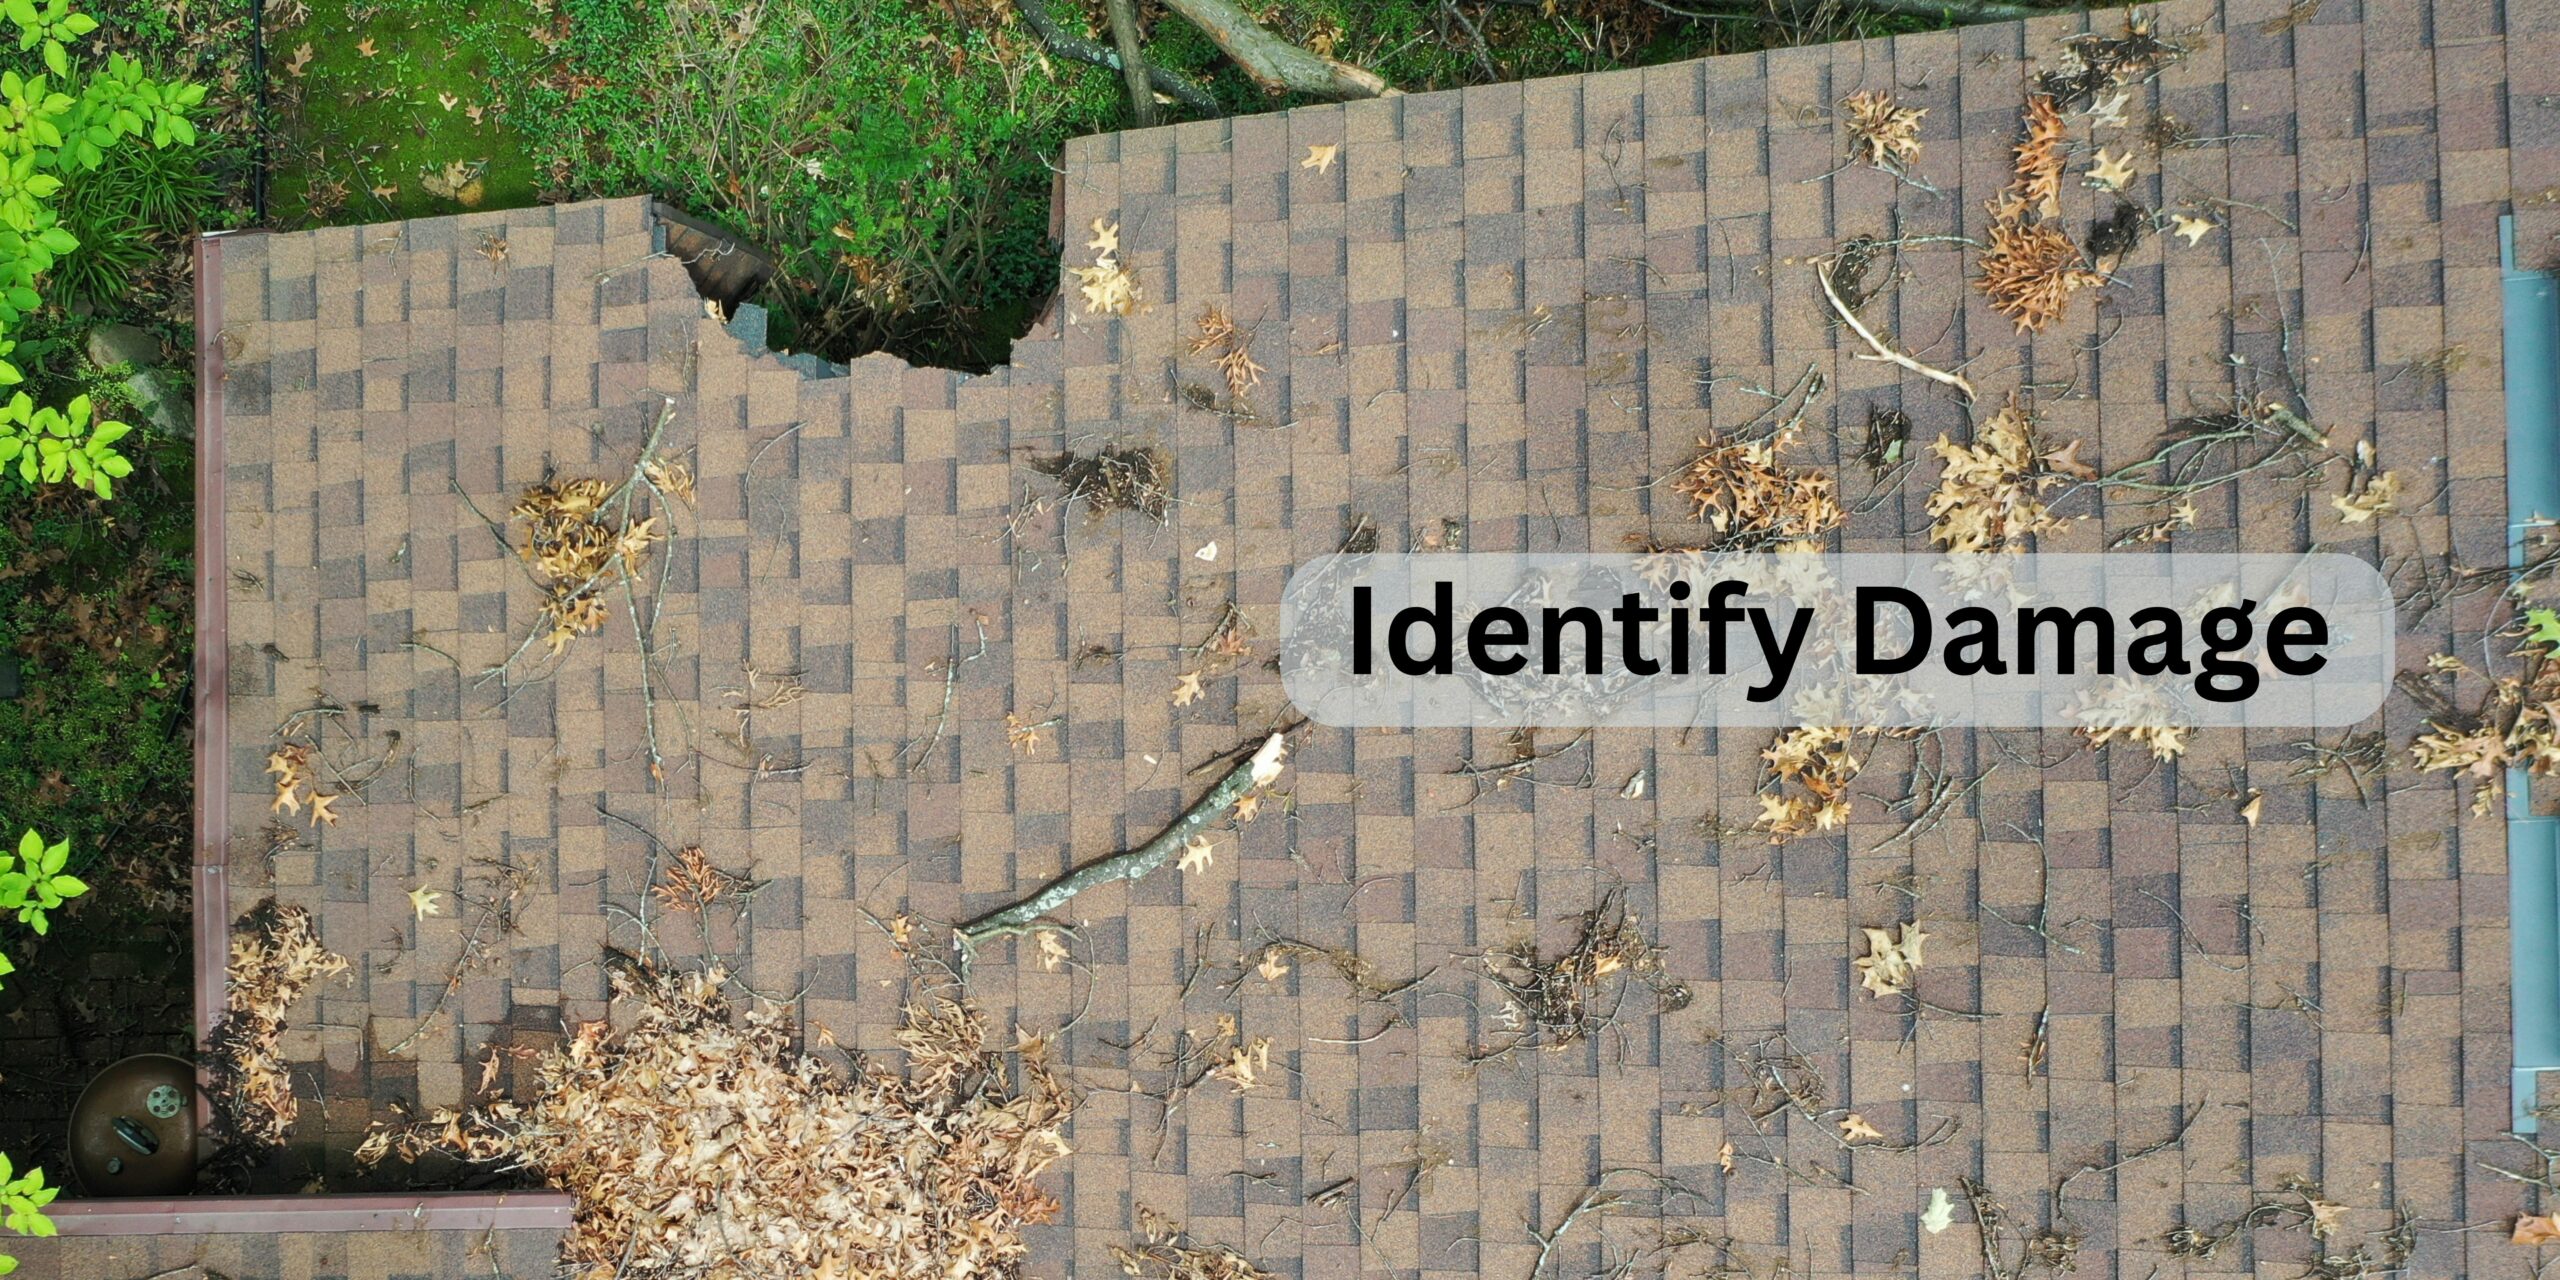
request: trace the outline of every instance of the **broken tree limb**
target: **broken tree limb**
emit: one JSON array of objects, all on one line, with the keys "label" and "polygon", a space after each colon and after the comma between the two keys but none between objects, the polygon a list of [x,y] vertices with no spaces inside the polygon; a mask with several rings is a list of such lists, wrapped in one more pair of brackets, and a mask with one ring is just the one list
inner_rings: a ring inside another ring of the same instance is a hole
[{"label": "broken tree limb", "polygon": [[1278,776],[1286,742],[1283,734],[1273,733],[1253,755],[1236,766],[1167,828],[1143,845],[1098,859],[1068,872],[1024,899],[955,928],[955,944],[965,957],[982,940],[1041,931],[1041,919],[1087,889],[1118,880],[1137,880],[1159,869],[1178,854],[1190,839],[1226,815],[1248,792]]},{"label": "broken tree limb", "polygon": [[1147,65],[1142,54],[1134,0],[1106,0],[1106,8],[1126,88],[1131,102],[1134,126],[1141,128],[1149,127],[1156,123],[1155,105]]},{"label": "broken tree limb", "polygon": [[[1121,58],[1113,49],[1094,40],[1071,34],[1062,28],[1047,11],[1042,0],[1018,0],[1014,8],[1048,53],[1064,59],[1114,71],[1122,70]],[[1222,114],[1221,106],[1205,89],[1160,67],[1151,65],[1145,68],[1151,87],[1187,109],[1209,115]]]},{"label": "broken tree limb", "polygon": [[1971,383],[1961,375],[1928,365],[1890,345],[1864,324],[1840,296],[1833,283],[1830,262],[1823,261],[1816,264],[1816,271],[1826,298],[1843,323],[1868,345],[1872,353],[1855,353],[1858,359],[1887,362],[1954,388],[1970,403],[1977,396]]},{"label": "broken tree limb", "polygon": [[1353,99],[1380,96],[1393,91],[1383,78],[1363,68],[1321,55],[1287,42],[1260,25],[1233,0],[1163,0],[1167,6],[1192,23],[1265,90],[1272,93],[1294,92],[1332,99]]}]

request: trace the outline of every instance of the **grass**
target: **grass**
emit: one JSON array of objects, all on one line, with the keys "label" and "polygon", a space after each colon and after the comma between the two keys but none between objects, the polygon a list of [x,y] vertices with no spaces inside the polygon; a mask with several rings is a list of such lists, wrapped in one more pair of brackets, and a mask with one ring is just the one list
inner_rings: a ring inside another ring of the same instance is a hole
[{"label": "grass", "polygon": [[[271,216],[288,227],[430,215],[464,207],[427,180],[459,161],[479,179],[478,208],[647,192],[724,223],[774,250],[782,266],[765,296],[777,345],[843,358],[883,348],[926,363],[978,369],[998,362],[1058,280],[1047,207],[1055,157],[1068,137],[1125,126],[1128,109],[1117,73],[1048,57],[1015,19],[1010,1],[720,0],[313,0],[268,38],[279,109]],[[1638,0],[1563,0],[1552,14],[1520,5],[1445,5],[1436,0],[1288,0],[1255,9],[1284,38],[1372,68],[1406,91],[1635,66],[1800,41],[1860,37],[1937,25],[1843,8],[1815,21],[1694,21],[1670,17]],[[1203,84],[1230,113],[1297,105],[1263,93],[1182,19],[1152,11],[1146,21],[1149,59]],[[1096,31],[1099,6],[1075,0],[1039,0],[1068,30]]]},{"label": "grass", "polygon": [[551,30],[542,8],[526,0],[485,0],[455,5],[419,0],[313,0],[299,19],[270,27],[267,64],[276,125],[270,140],[276,168],[269,192],[270,218],[287,228],[435,216],[474,207],[507,208],[531,205],[539,195],[535,169],[520,132],[505,124],[510,87],[499,71],[533,61]]}]

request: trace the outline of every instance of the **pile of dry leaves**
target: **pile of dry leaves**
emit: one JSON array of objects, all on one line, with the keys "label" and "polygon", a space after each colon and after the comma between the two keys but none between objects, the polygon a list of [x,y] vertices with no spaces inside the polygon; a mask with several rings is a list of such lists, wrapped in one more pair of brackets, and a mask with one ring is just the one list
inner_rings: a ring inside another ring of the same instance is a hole
[{"label": "pile of dry leaves", "polygon": [[1195,1242],[1178,1222],[1143,1204],[1137,1210],[1141,1235],[1140,1246],[1134,1249],[1114,1247],[1113,1251],[1127,1275],[1144,1280],[1269,1280],[1268,1275],[1230,1247]]},{"label": "pile of dry leaves", "polygon": [[2525,642],[2516,652],[2526,665],[2520,673],[2495,678],[2483,704],[2468,712],[2458,711],[2446,697],[2427,698],[2432,710],[2427,731],[2411,744],[2413,760],[2422,771],[2454,773],[2473,784],[2473,812],[2485,815],[2504,792],[2505,772],[2519,767],[2535,777],[2560,773],[2560,615],[2549,609],[2531,609],[2524,616]]},{"label": "pile of dry leaves", "polygon": [[773,1008],[736,1013],[724,996],[722,972],[666,973],[618,956],[610,966],[617,995],[638,1001],[636,1020],[620,1035],[595,1022],[538,1059],[539,1096],[458,1113],[447,1110],[404,1130],[378,1130],[358,1152],[364,1161],[437,1152],[534,1170],[575,1197],[577,1218],[563,1258],[588,1276],[922,1276],[959,1278],[1013,1273],[1025,1253],[1020,1228],[1052,1217],[1058,1205],[1033,1184],[1037,1174],[1070,1151],[1058,1131],[1074,1102],[1032,1039],[1003,1054],[986,1051],[984,1018],[963,999],[928,994],[909,1006],[899,1039],[907,1071],[857,1057],[848,1075],[798,1051],[789,1017]]},{"label": "pile of dry leaves", "polygon": [[2096,474],[2075,458],[2077,444],[2048,452],[2040,451],[2032,415],[2014,395],[2000,412],[1980,424],[1969,443],[1957,444],[1943,433],[1931,448],[1945,468],[1927,503],[1931,538],[1945,551],[1959,555],[2024,551],[2033,535],[2067,528],[2069,520],[2052,512],[2045,499],[2050,490],[2071,478],[2088,478]]},{"label": "pile of dry leaves", "polygon": [[2106,276],[2087,268],[2079,247],[2058,227],[2067,130],[2051,96],[2038,94],[2029,97],[2025,111],[2025,138],[2016,146],[2013,181],[1988,207],[1992,218],[1976,284],[1999,313],[2013,321],[2019,333],[2040,330],[2062,315],[2073,292],[2106,283]]},{"label": "pile of dry leaves", "polygon": [[1840,525],[1846,517],[1836,495],[1836,479],[1829,471],[1787,465],[1778,460],[1778,452],[1790,442],[1792,432],[1782,432],[1760,440],[1730,439],[1721,443],[1701,438],[1702,453],[1672,478],[1672,488],[1693,504],[1693,516],[1706,522],[1716,534],[1711,550],[1753,551],[1778,542],[1817,537]]},{"label": "pile of dry leaves", "polygon": [[1888,91],[1864,90],[1842,100],[1843,126],[1852,138],[1857,158],[1876,168],[1891,173],[1902,173],[1906,165],[1916,160],[1924,148],[1917,131],[1928,110],[1903,107]]},{"label": "pile of dry leaves", "polygon": [[657,517],[637,518],[629,505],[630,485],[616,490],[594,477],[569,480],[545,480],[526,489],[511,514],[526,526],[526,542],[519,552],[546,580],[542,615],[550,629],[546,641],[555,656],[577,635],[595,633],[607,618],[606,591],[643,565],[653,545],[663,538]]},{"label": "pile of dry leaves", "polygon": [[1770,833],[1772,844],[1800,835],[1838,830],[1847,824],[1850,813],[1849,788],[1863,766],[1853,751],[1849,729],[1818,725],[1784,728],[1762,755],[1768,767],[1768,779],[1757,799],[1761,808],[1754,825]]},{"label": "pile of dry leaves", "polygon": [[279,1049],[287,1010],[313,982],[345,972],[347,962],[321,945],[311,912],[302,907],[280,904],[270,898],[243,916],[234,929],[227,971],[225,1013],[206,1041],[216,1136],[223,1150],[207,1177],[216,1186],[231,1186],[264,1156],[281,1148],[297,1114],[292,1083]]}]

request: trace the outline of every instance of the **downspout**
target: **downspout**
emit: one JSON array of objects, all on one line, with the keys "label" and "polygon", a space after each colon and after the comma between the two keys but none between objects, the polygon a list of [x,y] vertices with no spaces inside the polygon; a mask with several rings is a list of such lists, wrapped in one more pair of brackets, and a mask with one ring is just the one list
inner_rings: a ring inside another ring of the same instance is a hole
[{"label": "downspout", "polygon": [[[2560,515],[2560,285],[2549,272],[2521,269],[2516,262],[2513,216],[2500,218],[2504,327],[2508,538],[2511,569],[2523,566],[2527,535]],[[2512,1126],[2519,1135],[2537,1133],[2538,1075],[2560,1068],[2560,818],[2533,815],[2529,802],[2529,777],[2521,768],[2510,768],[2505,784],[2511,909]]]}]

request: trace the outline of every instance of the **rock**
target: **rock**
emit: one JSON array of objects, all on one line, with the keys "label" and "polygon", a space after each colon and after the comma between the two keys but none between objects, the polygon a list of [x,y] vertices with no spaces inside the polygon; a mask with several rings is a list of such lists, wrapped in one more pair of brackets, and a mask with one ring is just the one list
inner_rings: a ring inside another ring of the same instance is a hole
[{"label": "rock", "polygon": [[155,431],[181,439],[194,438],[194,408],[190,399],[178,393],[158,367],[162,360],[159,340],[137,327],[110,323],[93,329],[87,339],[87,353],[93,364],[102,369],[129,364],[135,371],[125,379],[126,391]]}]

